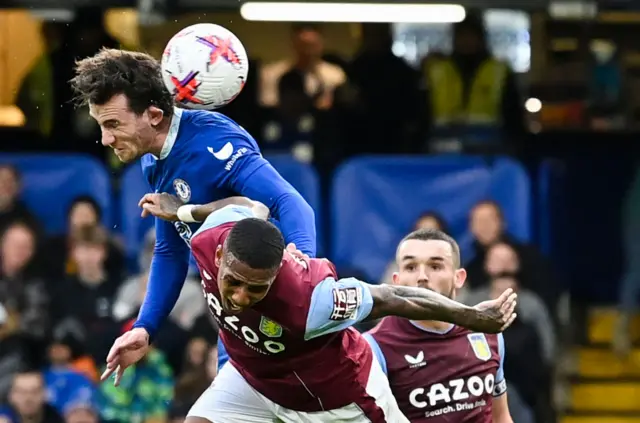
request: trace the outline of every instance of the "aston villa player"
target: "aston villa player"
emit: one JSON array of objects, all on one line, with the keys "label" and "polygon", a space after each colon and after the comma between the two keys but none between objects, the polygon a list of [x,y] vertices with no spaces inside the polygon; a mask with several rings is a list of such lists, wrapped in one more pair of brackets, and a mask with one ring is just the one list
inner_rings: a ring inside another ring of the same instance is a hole
[{"label": "aston villa player", "polygon": [[[504,342],[501,334],[486,334],[473,332],[462,327],[439,321],[413,321],[389,315],[365,336],[388,378],[393,393],[403,414],[413,423],[429,422],[484,423],[513,423],[507,406],[506,383],[503,370]],[[405,237],[399,245],[396,256],[400,270],[393,276],[393,284],[410,287],[424,287],[454,299],[456,289],[461,288],[466,278],[466,271],[460,267],[460,253],[458,245],[451,237],[438,230],[418,230]]]}]

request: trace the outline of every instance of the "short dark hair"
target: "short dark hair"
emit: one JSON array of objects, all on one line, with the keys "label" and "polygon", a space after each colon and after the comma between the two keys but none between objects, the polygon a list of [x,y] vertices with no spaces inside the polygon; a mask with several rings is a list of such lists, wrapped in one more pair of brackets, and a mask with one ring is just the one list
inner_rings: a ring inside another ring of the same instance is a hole
[{"label": "short dark hair", "polygon": [[412,232],[403,238],[400,244],[406,241],[411,240],[429,241],[433,240],[438,241],[444,241],[450,244],[453,254],[453,263],[455,268],[460,267],[461,259],[460,248],[455,240],[444,232],[436,229],[419,229]]},{"label": "short dark hair", "polygon": [[94,55],[76,62],[75,76],[70,82],[78,105],[94,104],[103,105],[116,95],[122,94],[127,97],[130,109],[139,116],[150,106],[155,106],[163,110],[166,116],[171,116],[173,112],[173,97],[164,84],[162,77],[160,64],[156,59],[146,53],[104,48]]},{"label": "short dark hair", "polygon": [[96,215],[98,222],[102,220],[103,211],[101,207],[95,198],[89,195],[81,195],[74,198],[71,202],[67,210],[67,216],[70,216],[75,207],[81,204],[86,204],[92,207]]},{"label": "short dark hair", "polygon": [[471,212],[472,213],[474,213],[477,209],[478,208],[484,206],[488,206],[494,208],[498,217],[501,221],[504,221],[504,214],[502,208],[499,203],[494,200],[493,200],[485,199],[487,200],[482,200],[478,202],[472,207]]},{"label": "short dark hair", "polygon": [[247,218],[237,222],[231,230],[226,240],[226,250],[237,259],[253,269],[273,269],[278,268],[282,260],[285,244],[284,239],[280,231],[274,225],[267,221],[256,218]]}]

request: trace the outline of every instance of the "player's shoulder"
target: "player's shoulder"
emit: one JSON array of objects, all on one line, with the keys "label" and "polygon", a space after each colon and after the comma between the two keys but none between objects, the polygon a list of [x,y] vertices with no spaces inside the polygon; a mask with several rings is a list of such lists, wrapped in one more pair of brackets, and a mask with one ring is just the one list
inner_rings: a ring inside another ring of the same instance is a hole
[{"label": "player's shoulder", "polygon": [[229,160],[235,155],[242,155],[253,151],[258,152],[259,150],[257,143],[253,137],[241,126],[232,119],[221,113],[212,111],[196,110],[190,110],[183,113],[183,121],[186,128],[184,128],[189,140],[185,147],[187,150],[207,151],[217,159],[223,161]]}]

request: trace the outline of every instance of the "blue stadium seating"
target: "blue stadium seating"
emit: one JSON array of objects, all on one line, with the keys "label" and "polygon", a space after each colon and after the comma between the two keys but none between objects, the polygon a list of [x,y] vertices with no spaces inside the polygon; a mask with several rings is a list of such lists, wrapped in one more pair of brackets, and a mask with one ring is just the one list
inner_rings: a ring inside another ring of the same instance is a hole
[{"label": "blue stadium seating", "polygon": [[[153,218],[142,219],[140,215],[140,209],[137,204],[140,198],[151,190],[143,176],[139,162],[127,167],[122,176],[121,183],[121,209],[120,224],[124,237],[127,250],[127,256],[134,261],[145,233],[153,226]],[[277,171],[297,189],[315,210],[319,210],[320,197],[318,176],[313,168],[309,165],[301,163],[286,155],[276,155],[267,157]],[[316,218],[318,225],[318,234],[321,234],[320,223],[320,217],[317,213]],[[319,249],[322,247],[319,241]]]},{"label": "blue stadium seating", "polygon": [[0,159],[0,164],[10,164],[16,167],[22,175],[23,181],[23,191],[22,198],[30,209],[35,213],[44,225],[44,229],[51,234],[63,233],[67,227],[67,211],[72,201],[77,197],[83,195],[91,195],[102,208],[104,217],[103,222],[107,227],[111,227],[113,223],[112,191],[110,177],[104,166],[98,161],[92,157],[81,155],[33,154],[1,154]]},{"label": "blue stadium seating", "polygon": [[563,238],[558,232],[562,232],[564,215],[565,183],[566,166],[562,161],[555,159],[547,159],[542,162],[538,170],[537,198],[538,202],[537,207],[538,243],[543,253],[549,257],[554,257],[559,253],[562,255],[567,254],[562,252],[563,248],[558,249],[558,244]]},{"label": "blue stadium seating", "polygon": [[518,163],[508,158],[498,158],[490,163],[480,157],[441,156],[424,158],[406,157],[367,157],[357,158],[340,167],[334,177],[331,204],[332,257],[338,266],[344,266],[361,270],[374,281],[378,280],[393,255],[397,243],[412,227],[415,220],[422,212],[433,210],[443,215],[450,226],[452,234],[460,243],[464,259],[469,259],[472,241],[468,228],[468,214],[473,205],[481,200],[490,199],[497,201],[503,208],[509,231],[518,238],[528,242],[531,238],[531,200],[530,183],[526,170]]}]

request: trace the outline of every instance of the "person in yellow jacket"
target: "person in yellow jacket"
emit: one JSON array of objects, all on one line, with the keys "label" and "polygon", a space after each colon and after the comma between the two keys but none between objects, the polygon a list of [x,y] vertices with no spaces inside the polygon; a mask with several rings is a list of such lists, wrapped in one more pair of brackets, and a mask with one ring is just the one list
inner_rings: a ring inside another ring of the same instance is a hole
[{"label": "person in yellow jacket", "polygon": [[524,132],[524,102],[519,93],[514,75],[508,64],[493,57],[488,49],[486,32],[481,17],[470,15],[463,22],[453,25],[453,52],[449,55],[440,54],[427,56],[422,65],[422,73],[426,87],[429,124],[433,136],[456,136],[477,138],[479,134],[488,134],[493,139],[503,141],[505,137],[520,137]]}]

